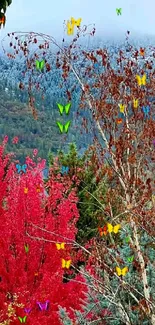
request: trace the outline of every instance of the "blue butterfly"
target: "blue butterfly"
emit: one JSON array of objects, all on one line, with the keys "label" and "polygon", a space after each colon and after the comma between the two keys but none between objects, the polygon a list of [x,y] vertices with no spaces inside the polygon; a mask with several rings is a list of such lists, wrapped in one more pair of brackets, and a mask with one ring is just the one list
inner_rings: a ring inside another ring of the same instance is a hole
[{"label": "blue butterfly", "polygon": [[150,107],[148,105],[146,106],[142,106],[142,109],[144,113],[144,118],[148,117],[149,118]]},{"label": "blue butterfly", "polygon": [[25,173],[26,173],[27,164],[22,165],[16,164],[16,167],[19,174],[21,171]]},{"label": "blue butterfly", "polygon": [[69,170],[69,167],[63,166],[62,165],[61,172],[64,176],[65,172],[67,174]]},{"label": "blue butterfly", "polygon": [[125,117],[124,114],[125,113],[119,112],[118,117],[118,118],[122,118],[123,119]]}]

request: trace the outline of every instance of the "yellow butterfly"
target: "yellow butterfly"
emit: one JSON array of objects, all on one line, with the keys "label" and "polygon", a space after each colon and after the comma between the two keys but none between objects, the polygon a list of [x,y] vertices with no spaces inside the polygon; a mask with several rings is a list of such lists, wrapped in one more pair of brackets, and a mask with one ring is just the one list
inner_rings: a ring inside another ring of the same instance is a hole
[{"label": "yellow butterfly", "polygon": [[113,233],[117,234],[120,228],[120,224],[118,224],[114,226],[113,226],[109,223],[107,224],[108,232],[110,233],[115,232]]},{"label": "yellow butterfly", "polygon": [[121,104],[118,104],[118,105],[120,108],[120,112],[123,113],[124,113],[125,105]]},{"label": "yellow butterfly", "polygon": [[133,99],[133,107],[136,108],[138,107],[138,99]]},{"label": "yellow butterfly", "polygon": [[72,17],[71,18],[71,24],[74,26],[75,25],[79,27],[81,23],[82,19],[83,18],[80,18],[76,20]]},{"label": "yellow butterfly", "polygon": [[68,260],[68,261],[64,259],[62,259],[62,268],[67,268],[68,270],[71,264],[71,260]]},{"label": "yellow butterfly", "polygon": [[24,188],[24,193],[27,194],[28,192],[28,188]]},{"label": "yellow butterfly", "polygon": [[56,243],[56,246],[58,250],[63,249],[65,249],[64,245],[65,247],[65,243],[63,241],[62,243],[58,244],[60,243]]},{"label": "yellow butterfly", "polygon": [[136,78],[139,86],[144,85],[146,85],[146,74],[145,74],[141,77],[138,75],[136,75]]},{"label": "yellow butterfly", "polygon": [[74,25],[72,24],[71,23],[68,19],[67,24],[67,34],[69,35],[73,35],[74,33]]},{"label": "yellow butterfly", "polygon": [[116,271],[118,276],[122,276],[120,275],[125,276],[126,275],[128,271],[128,267],[123,267],[125,268],[121,269],[118,267],[116,267]]}]

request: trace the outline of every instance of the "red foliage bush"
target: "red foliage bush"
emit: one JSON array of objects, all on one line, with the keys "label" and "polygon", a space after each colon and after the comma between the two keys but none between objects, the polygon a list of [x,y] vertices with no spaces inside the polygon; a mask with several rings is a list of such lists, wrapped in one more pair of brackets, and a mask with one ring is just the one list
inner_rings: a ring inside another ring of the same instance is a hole
[{"label": "red foliage bush", "polygon": [[[73,264],[72,252],[73,244],[77,232],[76,223],[79,217],[77,206],[77,198],[75,190],[72,186],[72,182],[67,175],[63,179],[63,184],[60,174],[56,178],[52,172],[47,186],[48,196],[44,189],[44,184],[42,176],[42,171],[45,167],[45,160],[41,161],[39,157],[36,163],[27,157],[25,162],[27,165],[26,173],[18,173],[14,162],[10,162],[10,155],[4,155],[5,145],[7,141],[7,137],[0,148],[0,214],[1,218],[0,241],[0,322],[4,322],[6,319],[10,319],[10,324],[19,324],[19,317],[24,317],[26,313],[23,308],[30,308],[26,321],[27,324],[50,324],[57,325],[61,324],[58,312],[60,307],[65,307],[72,319],[75,319],[73,309],[81,310],[80,299],[85,299],[86,286],[85,281],[81,275],[76,275],[73,281],[63,282],[63,277],[71,274],[73,270],[63,269],[61,263],[61,259],[71,259]],[[49,307],[47,311],[40,311],[36,301],[43,303],[49,299]],[[60,243],[65,241],[65,249],[56,249],[56,242]]]}]

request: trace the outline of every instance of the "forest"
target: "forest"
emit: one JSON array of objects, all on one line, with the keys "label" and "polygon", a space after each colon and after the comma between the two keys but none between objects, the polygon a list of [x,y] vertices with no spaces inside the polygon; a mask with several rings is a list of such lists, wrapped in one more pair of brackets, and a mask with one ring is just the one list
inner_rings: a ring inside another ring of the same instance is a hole
[{"label": "forest", "polygon": [[[0,58],[0,214],[1,221],[0,234],[0,325],[16,325],[22,323],[31,325],[155,325],[155,137],[155,91],[154,49],[148,44],[139,45],[132,42],[128,30],[123,44],[99,46],[94,40],[94,46],[86,46],[86,38],[93,43],[96,30],[94,26],[82,26],[82,19],[71,18],[67,23],[67,33],[73,36],[67,44],[64,38],[60,46],[52,36],[33,32],[26,33],[14,32],[8,33],[2,41],[3,54]],[[0,25],[5,24],[6,7],[0,18]],[[3,0],[3,6],[8,2]],[[117,14],[121,12],[117,7]],[[85,41],[80,40],[85,36]]]}]

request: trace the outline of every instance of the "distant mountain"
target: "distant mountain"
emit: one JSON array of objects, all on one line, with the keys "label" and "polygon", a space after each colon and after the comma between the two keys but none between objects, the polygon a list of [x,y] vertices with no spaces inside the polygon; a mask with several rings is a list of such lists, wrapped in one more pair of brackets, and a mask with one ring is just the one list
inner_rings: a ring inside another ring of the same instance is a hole
[{"label": "distant mountain", "polygon": [[[42,93],[33,88],[33,95],[35,99],[35,103],[39,117],[37,121],[32,117],[32,113],[28,106],[28,94],[26,89],[20,90],[19,83],[22,82],[26,88],[28,84],[29,71],[23,74],[25,67],[25,58],[22,57],[17,60],[9,60],[6,56],[0,55],[0,140],[6,133],[9,137],[9,142],[7,147],[9,152],[15,150],[18,159],[23,163],[26,155],[31,155],[34,148],[39,148],[39,157],[47,158],[48,152],[52,151],[55,155],[59,149],[67,150],[69,143],[75,142],[77,146],[79,154],[83,154],[88,145],[92,143],[93,139],[93,134],[90,128],[92,119],[90,113],[84,109],[79,111],[80,101],[80,87],[72,73],[68,81],[64,82],[61,78],[61,70],[55,68],[55,57],[50,57],[51,53],[46,56],[51,65],[51,71],[45,75],[39,75],[37,70],[34,76],[35,81],[39,78],[45,100],[42,100]],[[72,94],[72,104],[69,117],[61,117],[56,103],[66,104],[68,100],[66,94],[66,90],[76,85],[75,89]],[[117,69],[116,56],[120,48],[124,51],[126,50],[126,44],[117,43],[116,47],[114,43],[104,43],[110,55],[111,63],[114,69]],[[71,120],[70,130],[66,136],[61,135],[55,121],[67,121],[67,118]],[[80,58],[76,63],[76,69],[82,74],[82,68],[86,68],[87,64]],[[83,129],[82,122],[84,118],[88,119],[89,123],[87,132]],[[13,146],[11,141],[14,136],[19,136],[19,144]],[[102,40],[98,38],[98,43],[92,47],[95,49],[100,47]],[[149,97],[151,103],[154,101],[155,97]],[[147,49],[148,58],[151,50]],[[130,52],[125,55],[130,57]],[[93,132],[97,132],[94,126]],[[139,64],[144,60],[140,59]],[[81,113],[77,117],[77,112]],[[85,76],[85,82],[88,80]],[[59,86],[62,82],[62,87]]]}]

